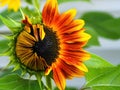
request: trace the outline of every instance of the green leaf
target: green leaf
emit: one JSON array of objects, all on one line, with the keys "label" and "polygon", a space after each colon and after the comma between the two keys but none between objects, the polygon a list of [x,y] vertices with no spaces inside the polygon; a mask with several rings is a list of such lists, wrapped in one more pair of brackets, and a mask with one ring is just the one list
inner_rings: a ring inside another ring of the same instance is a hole
[{"label": "green leaf", "polygon": [[100,44],[98,39],[98,35],[95,30],[91,27],[87,26],[88,27],[85,27],[87,33],[91,35],[91,37],[86,46],[86,47],[93,46],[99,46]]},{"label": "green leaf", "polygon": [[105,71],[102,73],[98,74],[94,77],[93,78],[93,79],[87,82],[86,87],[89,87],[93,89],[91,90],[120,90],[120,65],[118,66],[109,68],[105,68],[101,69],[100,68],[96,69],[96,72]]},{"label": "green leaf", "polygon": [[16,74],[21,75],[21,70],[17,70],[13,72],[12,73],[13,68],[8,68],[7,66],[0,69],[0,78],[1,78],[9,74]]},{"label": "green leaf", "polygon": [[85,90],[89,89],[92,90],[120,90],[120,81],[119,83],[120,79],[120,65],[118,66],[114,66],[100,57],[93,54],[92,53],[91,59],[85,62],[85,63],[89,70],[88,74],[87,72],[85,77],[86,79],[86,84],[84,88],[82,89]]},{"label": "green leaf", "polygon": [[59,5],[60,4],[62,3],[71,2],[82,1],[91,1],[89,0],[58,0]]},{"label": "green leaf", "polygon": [[5,25],[13,32],[17,32],[19,30],[17,29],[21,27],[21,24],[17,22],[10,18],[6,18],[0,15],[0,18]]},{"label": "green leaf", "polygon": [[[3,11],[0,13],[0,16],[4,16],[4,18],[8,18],[8,17],[13,19],[14,20],[22,21],[20,20],[22,20],[22,16],[20,11],[17,12],[9,11],[7,9]],[[22,9],[25,15],[27,15],[31,17],[31,16],[35,16],[37,12],[36,11],[36,10],[28,8],[29,7],[26,7],[22,8]],[[1,19],[0,21],[0,26],[3,26],[4,24]],[[30,1],[31,0],[29,0],[29,1]],[[32,12],[32,13],[31,14],[31,12]]]},{"label": "green leaf", "polygon": [[91,56],[90,60],[86,61],[85,63],[88,68],[98,68],[109,67],[113,67],[115,65],[113,65],[104,59],[99,56],[98,56],[94,54],[90,54]]},{"label": "green leaf", "polygon": [[32,0],[25,0],[27,3],[32,4]]},{"label": "green leaf", "polygon": [[[86,22],[86,25],[93,27],[94,29],[98,34],[99,35],[106,38],[115,39],[119,39],[120,37],[120,32],[119,32],[120,26],[119,28],[120,24],[119,26],[120,20],[118,19],[113,19],[115,18],[110,15],[110,14],[103,12],[87,12],[89,13],[85,13],[82,17],[82,20],[83,18]],[[118,31],[119,33],[117,33]]]},{"label": "green leaf", "polygon": [[40,4],[39,0],[34,0],[33,3],[35,8],[39,10],[40,9],[40,5],[39,2]]},{"label": "green leaf", "polygon": [[8,50],[9,47],[8,46],[9,40],[7,39],[4,39],[0,40],[0,54],[4,53],[7,49]]},{"label": "green leaf", "polygon": [[[21,13],[18,11],[19,12],[8,11],[7,9],[3,11],[0,13],[0,15],[5,17],[6,19],[8,17],[14,19],[15,20],[19,20],[23,17],[21,17]],[[4,25],[0,19],[0,26]]]},{"label": "green leaf", "polygon": [[[97,77],[97,75],[101,74],[102,73],[104,72],[105,68],[110,68],[115,66],[112,65],[112,64],[103,59],[104,59],[94,54],[91,54],[91,58],[90,58],[91,59],[85,62],[85,63],[89,71],[88,71],[88,73],[87,72],[85,77],[88,83],[88,81],[91,81],[93,79],[93,77]],[[97,69],[102,69],[101,71],[96,71]],[[103,69],[104,68],[104,69]]]},{"label": "green leaf", "polygon": [[91,25],[102,22],[108,20],[113,19],[113,16],[105,12],[89,12],[85,13],[80,17],[85,20],[87,24]]},{"label": "green leaf", "polygon": [[105,29],[111,31],[109,32],[113,32],[119,35],[117,36],[120,36],[120,18],[114,18],[116,19],[111,19],[103,22],[99,24],[99,25]]},{"label": "green leaf", "polygon": [[39,86],[37,81],[36,80],[32,80],[24,79],[19,76],[16,74],[12,74],[10,75],[5,76],[1,78],[0,79],[0,90],[39,90]]}]

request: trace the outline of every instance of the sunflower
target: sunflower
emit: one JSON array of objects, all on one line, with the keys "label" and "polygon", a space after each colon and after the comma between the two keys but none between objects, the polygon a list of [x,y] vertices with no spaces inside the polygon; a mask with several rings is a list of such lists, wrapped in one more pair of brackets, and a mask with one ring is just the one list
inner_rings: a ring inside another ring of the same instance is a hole
[{"label": "sunflower", "polygon": [[0,0],[0,6],[3,6],[8,5],[8,9],[13,9],[15,12],[18,11],[18,10],[20,6],[20,0],[14,0],[16,1],[10,0]]},{"label": "sunflower", "polygon": [[20,65],[21,68],[26,70],[30,73],[31,72],[44,72],[45,75],[49,75],[51,73],[54,80],[56,84],[60,90],[64,90],[66,85],[66,79],[71,79],[74,77],[80,77],[84,76],[84,72],[88,71],[86,67],[83,62],[89,59],[90,57],[89,53],[86,52],[83,48],[86,44],[90,37],[90,35],[84,32],[86,30],[82,27],[85,25],[84,21],[80,19],[74,19],[74,18],[76,14],[76,10],[74,9],[69,10],[61,14],[58,9],[58,7],[57,0],[47,0],[44,7],[43,6],[42,15],[42,20],[38,19],[38,15],[30,19],[27,15],[22,21],[22,25],[20,24],[16,24],[19,28],[19,30],[16,30],[15,26],[13,25],[12,31],[14,32],[11,39],[12,39],[12,43],[10,45],[10,51],[12,51],[12,54],[10,54],[11,59],[12,63],[18,64],[15,66],[17,67]]}]

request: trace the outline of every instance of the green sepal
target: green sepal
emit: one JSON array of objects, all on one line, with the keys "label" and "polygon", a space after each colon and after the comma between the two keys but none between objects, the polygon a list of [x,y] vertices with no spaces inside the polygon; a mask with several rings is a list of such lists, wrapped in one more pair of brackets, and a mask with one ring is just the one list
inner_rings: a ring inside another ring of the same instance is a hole
[{"label": "green sepal", "polygon": [[42,16],[35,16],[37,17],[32,17],[30,18],[33,25],[34,24],[41,24],[41,20],[42,22],[41,17]]},{"label": "green sepal", "polygon": [[[29,18],[33,25],[36,24],[42,24],[41,21],[42,23],[42,18],[40,10],[37,8],[36,9],[33,14],[32,12],[31,14],[31,10],[28,10],[27,14]],[[20,9],[20,11],[22,15],[23,21],[25,19],[26,11],[25,9]],[[33,10],[32,9],[32,11],[33,11]],[[24,26],[23,25],[23,27],[24,27]]]},{"label": "green sepal", "polygon": [[[5,45],[7,44],[6,50],[4,52],[0,53],[0,56],[10,56],[14,52],[13,50],[14,50],[14,47],[11,46],[14,46],[16,44],[14,43],[15,40],[14,40],[14,37],[15,35],[0,35],[1,36],[4,38],[3,41],[4,41],[3,43],[0,43]],[[2,48],[3,49],[3,47]],[[5,43],[4,43],[5,42]]]},{"label": "green sepal", "polygon": [[16,65],[18,63],[17,59],[13,53],[10,55],[10,62],[11,60],[13,64]]},{"label": "green sepal", "polygon": [[21,75],[24,76],[27,72],[27,71],[23,69]]},{"label": "green sepal", "polygon": [[14,65],[14,63],[15,62],[11,61],[7,64],[7,67],[11,67],[10,66]]},{"label": "green sepal", "polygon": [[10,51],[11,49],[10,48],[8,49],[4,52],[0,54],[0,56],[8,56],[12,53]]},{"label": "green sepal", "polygon": [[20,69],[20,64],[18,62],[18,65],[17,63],[12,71],[13,72]]}]

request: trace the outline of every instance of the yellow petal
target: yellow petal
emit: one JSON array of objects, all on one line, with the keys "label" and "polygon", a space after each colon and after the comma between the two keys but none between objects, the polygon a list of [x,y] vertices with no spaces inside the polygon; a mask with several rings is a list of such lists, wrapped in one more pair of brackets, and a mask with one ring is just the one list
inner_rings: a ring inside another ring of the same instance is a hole
[{"label": "yellow petal", "polygon": [[40,28],[40,32],[39,33],[41,41],[42,40],[44,39],[45,35],[44,28],[43,30],[43,25],[39,25],[38,27]]},{"label": "yellow petal", "polygon": [[47,75],[51,72],[52,68],[53,67],[48,67],[45,71],[45,75]]},{"label": "yellow petal", "polygon": [[86,33],[79,33],[79,34],[81,37],[80,41],[86,41],[90,39],[91,37],[91,35]]},{"label": "yellow petal", "polygon": [[88,72],[88,70],[86,66],[85,67],[84,63],[80,62],[82,63],[80,63],[77,65],[75,66],[77,67],[81,70],[85,72]]},{"label": "yellow petal", "polygon": [[4,6],[10,2],[10,0],[0,0],[0,6]]}]

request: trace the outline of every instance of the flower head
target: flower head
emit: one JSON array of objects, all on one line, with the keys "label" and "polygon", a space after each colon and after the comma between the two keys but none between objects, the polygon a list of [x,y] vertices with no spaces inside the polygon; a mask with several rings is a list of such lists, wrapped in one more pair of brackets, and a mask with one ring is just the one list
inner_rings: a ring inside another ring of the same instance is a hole
[{"label": "flower head", "polygon": [[90,35],[84,32],[86,30],[82,27],[84,26],[84,21],[79,19],[74,19],[74,18],[76,14],[76,10],[74,9],[68,10],[68,11],[61,14],[58,9],[58,7],[57,0],[47,0],[42,12],[42,20],[36,23],[32,23],[36,20],[38,20],[38,16],[33,17],[37,19],[32,19],[26,16],[24,20],[22,20],[22,25],[20,29],[20,26],[18,31],[13,25],[13,28],[12,28],[14,32],[12,38],[13,41],[11,47],[11,51],[13,52],[11,56],[14,60],[10,60],[13,62],[11,63],[15,63],[19,64],[22,69],[26,70],[30,73],[31,71],[38,72],[44,72],[46,76],[47,75],[51,72],[52,72],[53,78],[56,84],[60,90],[64,90],[66,85],[66,79],[70,79],[74,77],[79,77],[84,76],[84,72],[88,71],[86,67],[83,63],[84,61],[89,59],[90,55],[84,50],[83,51],[83,46],[86,44],[90,37]]},{"label": "flower head", "polygon": [[14,0],[16,1],[10,0],[0,0],[0,6],[3,6],[8,5],[8,9],[14,9],[12,10],[17,11],[19,9],[20,5],[20,0]]}]

